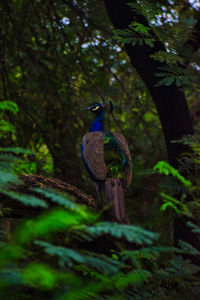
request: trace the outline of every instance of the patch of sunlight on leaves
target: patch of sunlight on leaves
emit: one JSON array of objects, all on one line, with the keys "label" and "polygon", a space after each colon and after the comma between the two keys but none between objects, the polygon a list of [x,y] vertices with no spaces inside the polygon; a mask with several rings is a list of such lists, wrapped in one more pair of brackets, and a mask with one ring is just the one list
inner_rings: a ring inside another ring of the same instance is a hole
[{"label": "patch of sunlight on leaves", "polygon": [[2,133],[9,132],[13,132],[14,134],[15,130],[15,126],[13,125],[9,122],[3,119],[1,120],[0,121],[0,131],[4,132]]},{"label": "patch of sunlight on leaves", "polygon": [[3,110],[7,110],[11,111],[15,116],[19,110],[18,106],[15,102],[7,100],[4,101],[1,101],[0,104],[0,109]]},{"label": "patch of sunlight on leaves", "polygon": [[85,227],[86,231],[91,234],[96,235],[100,235],[106,233],[118,238],[124,238],[128,241],[131,242],[135,242],[141,244],[151,244],[156,240],[158,239],[158,234],[143,229],[137,226],[129,225],[119,224],[108,222],[99,222],[101,223],[97,223],[93,226],[89,226]]},{"label": "patch of sunlight on leaves", "polygon": [[151,122],[158,119],[157,118],[152,112],[148,112],[144,114],[144,120],[147,122]]},{"label": "patch of sunlight on leaves", "polygon": [[[20,147],[17,147],[13,148],[0,148],[1,155],[4,161],[1,163],[9,163],[10,165],[11,166],[7,166],[16,174],[32,174],[36,173],[37,166],[35,162],[28,161],[26,158],[27,158],[27,155],[33,155],[35,154],[31,151]],[[18,155],[19,153],[20,155],[20,156]]]},{"label": "patch of sunlight on leaves", "polygon": [[24,175],[31,174],[36,174],[37,168],[37,164],[34,162],[32,162],[20,159],[19,161],[19,159],[12,164],[13,166],[14,172],[17,174],[21,174],[19,175],[26,174]]},{"label": "patch of sunlight on leaves", "polygon": [[32,240],[37,237],[41,237],[53,233],[57,231],[69,230],[73,227],[78,227],[83,223],[85,223],[85,219],[79,214],[76,212],[68,211],[58,208],[60,209],[55,209],[49,212],[42,215],[35,220],[29,220],[24,223],[17,234],[17,239],[19,243],[26,243]]},{"label": "patch of sunlight on leaves", "polygon": [[55,271],[49,266],[47,265],[34,263],[30,263],[23,271],[23,275],[24,283],[29,286],[32,287],[38,287],[42,289],[51,289],[56,286],[57,280],[57,275]]},{"label": "patch of sunlight on leaves", "polygon": [[187,188],[192,186],[192,183],[188,180],[183,177],[179,172],[168,163],[165,161],[159,161],[154,167],[153,169],[158,171],[160,174],[171,175],[180,180],[183,185]]}]

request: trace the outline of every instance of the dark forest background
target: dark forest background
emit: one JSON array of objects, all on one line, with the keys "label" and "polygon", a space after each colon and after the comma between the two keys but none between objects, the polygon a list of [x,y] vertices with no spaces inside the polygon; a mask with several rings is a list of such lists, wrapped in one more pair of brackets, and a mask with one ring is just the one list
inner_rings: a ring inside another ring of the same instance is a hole
[{"label": "dark forest background", "polygon": [[[2,0],[0,6],[0,160],[0,191],[1,195],[0,210],[1,215],[0,294],[3,299],[120,299],[197,299],[199,294],[200,250],[199,237],[199,182],[200,80],[200,6],[198,1],[180,0],[139,1],[107,0],[64,0],[46,1]],[[82,192],[95,203],[96,191],[82,164],[80,147],[83,136],[88,131],[94,116],[84,111],[84,107],[94,102],[100,102],[106,105],[111,100],[115,108],[112,113],[106,112],[105,126],[106,130],[121,132],[127,139],[133,161],[133,181],[126,195],[127,212],[132,225],[128,226],[112,223],[100,212],[86,206],[76,204],[69,193],[58,192],[58,180],[54,186],[54,191],[40,184],[26,187],[25,175],[29,175],[37,181],[37,175],[42,175],[44,182],[50,177],[61,180]],[[16,203],[23,205],[20,214],[16,209]]]}]

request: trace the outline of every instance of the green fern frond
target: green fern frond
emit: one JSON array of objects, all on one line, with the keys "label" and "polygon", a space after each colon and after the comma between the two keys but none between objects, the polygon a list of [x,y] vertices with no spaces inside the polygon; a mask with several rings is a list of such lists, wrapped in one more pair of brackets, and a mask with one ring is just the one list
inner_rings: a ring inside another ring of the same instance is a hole
[{"label": "green fern frond", "polygon": [[192,217],[192,214],[185,203],[184,202],[177,199],[169,195],[164,194],[166,193],[161,193],[161,197],[162,196],[165,203],[161,206],[161,211],[165,211],[167,207],[172,207],[176,212],[180,214],[184,214],[189,216]]},{"label": "green fern frond", "polygon": [[[46,189],[34,188],[32,190],[40,195],[42,195],[49,199],[53,202],[57,204],[65,207],[71,210],[78,211],[79,211],[83,208],[76,204],[70,200],[67,199],[66,196],[59,194],[55,191],[48,190]],[[71,196],[70,198],[72,198]]]},{"label": "green fern frond", "polygon": [[20,269],[15,266],[12,266],[12,268],[6,268],[0,271],[0,281],[1,287],[6,286],[19,286],[23,284],[24,282],[22,272]]},{"label": "green fern frond", "polygon": [[189,221],[188,220],[187,224],[191,229],[192,227],[191,231],[192,229],[192,232],[200,234],[200,227],[194,224]]},{"label": "green fern frond", "polygon": [[161,174],[170,175],[170,174],[174,176],[176,178],[187,188],[192,186],[192,183],[188,180],[183,177],[179,172],[179,171],[174,168],[168,163],[164,161],[159,161],[154,167],[153,169],[158,171]]},{"label": "green fern frond", "polygon": [[153,58],[157,61],[159,61],[163,63],[164,62],[169,65],[174,67],[174,65],[179,64],[183,65],[184,64],[184,60],[183,57],[181,57],[176,54],[172,52],[160,51],[155,52],[153,55],[150,56]]},{"label": "green fern frond", "polygon": [[[8,170],[8,172],[7,172],[4,170],[0,170],[0,186],[5,188],[5,187],[10,185],[12,184],[16,184],[16,185],[20,183],[20,181],[17,176],[12,173],[12,172]],[[2,192],[5,190],[2,188]]]},{"label": "green fern frond", "polygon": [[113,223],[107,222],[102,222],[92,226],[88,226],[85,228],[87,232],[93,235],[97,236],[101,235],[105,233],[117,238],[124,238],[128,241],[131,242],[135,242],[141,244],[152,244],[158,238],[158,234],[143,229],[137,226],[120,224]]},{"label": "green fern frond", "polygon": [[137,269],[125,274],[121,273],[113,277],[112,280],[114,280],[115,284],[115,287],[119,290],[121,290],[127,288],[128,285],[135,286],[143,284],[147,279],[151,277],[151,273],[150,272],[146,270]]},{"label": "green fern frond", "polygon": [[29,195],[28,196],[21,193],[16,192],[12,191],[0,190],[1,193],[14,199],[17,200],[25,205],[35,207],[40,207],[47,208],[48,206],[48,204],[43,200],[35,196]]},{"label": "green fern frond", "polygon": [[82,225],[85,224],[85,215],[81,215],[74,211],[70,211],[63,209],[59,208],[43,214],[39,217],[34,220],[29,220],[24,223],[19,230],[17,234],[17,239],[20,244],[23,244],[31,241],[35,239],[35,238],[47,236],[56,232],[61,232],[65,231],[66,232],[72,230],[72,228],[81,228]]},{"label": "green fern frond", "polygon": [[99,254],[95,256],[95,254],[93,253],[87,253],[91,255],[83,254],[85,255],[81,254],[75,250],[68,248],[59,246],[55,246],[49,243],[42,241],[35,241],[35,244],[44,247],[46,254],[47,252],[50,256],[51,255],[59,257],[59,262],[60,266],[64,266],[66,263],[69,267],[73,267],[74,263],[83,264],[95,269],[102,273],[107,272],[115,272],[119,271],[120,263],[107,257],[107,256]]},{"label": "green fern frond", "polygon": [[166,268],[166,271],[178,277],[179,278],[189,278],[189,277],[194,275],[198,272],[200,271],[200,267],[193,264],[192,264],[190,260],[184,260],[182,256],[178,255],[173,257],[170,262],[172,267]]},{"label": "green fern frond", "polygon": [[187,242],[180,240],[179,239],[180,254],[181,252],[184,253],[192,255],[200,255],[200,251],[195,248],[190,244],[187,243]]},{"label": "green fern frond", "polygon": [[19,147],[8,147],[4,148],[0,147],[0,151],[3,152],[17,154],[25,154],[29,155],[29,154],[33,155],[34,153],[31,151],[30,150]]},{"label": "green fern frond", "polygon": [[95,213],[91,213],[90,211],[86,209],[86,207],[80,205],[74,202],[74,198],[73,197],[68,195],[67,198],[64,194],[58,193],[58,192],[45,189],[34,188],[33,191],[44,196],[60,206],[62,206],[69,210],[76,212],[83,218],[85,219],[85,222],[89,223],[93,223],[98,217]]},{"label": "green fern frond", "polygon": [[19,110],[19,108],[18,106],[15,102],[7,100],[3,100],[5,101],[0,101],[0,110],[7,110],[11,111],[15,116]]}]

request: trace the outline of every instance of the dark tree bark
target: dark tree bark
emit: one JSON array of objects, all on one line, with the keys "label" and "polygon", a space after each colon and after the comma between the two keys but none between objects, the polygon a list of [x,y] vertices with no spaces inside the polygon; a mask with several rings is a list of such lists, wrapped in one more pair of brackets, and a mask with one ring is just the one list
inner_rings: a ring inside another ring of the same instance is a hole
[{"label": "dark tree bark", "polygon": [[[156,86],[160,79],[162,79],[155,75],[160,72],[160,67],[165,65],[164,64],[154,60],[151,55],[158,51],[166,50],[163,45],[151,30],[151,34],[155,40],[153,48],[145,44],[141,46],[137,44],[133,46],[131,43],[125,44],[125,48],[133,66],[142,78],[151,94],[153,100],[157,109],[162,126],[167,149],[169,161],[174,167],[178,168],[178,160],[181,154],[185,152],[190,152],[190,149],[182,144],[178,143],[172,143],[172,141],[182,138],[185,135],[189,135],[193,134],[193,127],[190,114],[184,93],[174,84],[167,86]],[[136,21],[144,25],[150,29],[149,25],[144,16],[133,10],[127,4],[131,1],[127,0],[104,0],[107,11],[111,21],[116,29],[128,29],[131,22]],[[180,217],[175,220],[174,227],[174,241],[177,246],[179,239],[185,240],[200,250],[200,245],[195,235],[190,231],[186,225],[188,218]],[[195,38],[189,38],[187,43],[184,45],[190,47],[190,53],[196,50],[199,45],[200,41],[198,34],[195,34]],[[194,263],[200,264],[198,257],[192,258]],[[194,29],[199,28],[200,22],[197,22]]]},{"label": "dark tree bark", "polygon": [[[76,202],[87,206],[96,210],[97,208],[97,202],[92,196],[85,193],[81,190],[74,186],[66,182],[53,178],[49,178],[39,175],[20,175],[21,184],[12,187],[12,190],[24,195],[28,194],[29,195],[33,195],[38,196],[38,194],[34,192],[33,188],[43,188],[50,189],[56,191],[62,192],[65,196],[73,196]],[[36,207],[25,205],[21,202],[13,198],[8,195],[6,196],[0,193],[0,200],[1,208],[3,209],[3,213],[2,218],[24,218],[35,216],[44,211],[45,209],[36,206]],[[49,207],[56,206],[52,201],[44,196],[45,195],[40,194],[39,197],[45,200]],[[9,210],[6,209],[9,208]]]}]

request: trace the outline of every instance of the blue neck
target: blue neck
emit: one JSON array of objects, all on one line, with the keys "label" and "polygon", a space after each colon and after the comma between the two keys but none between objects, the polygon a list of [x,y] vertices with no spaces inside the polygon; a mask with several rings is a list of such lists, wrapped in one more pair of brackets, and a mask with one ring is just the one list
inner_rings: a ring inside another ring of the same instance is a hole
[{"label": "blue neck", "polygon": [[105,114],[103,110],[101,113],[101,114],[96,117],[92,124],[90,128],[90,132],[101,131],[105,130],[104,129],[104,125],[103,123]]}]

